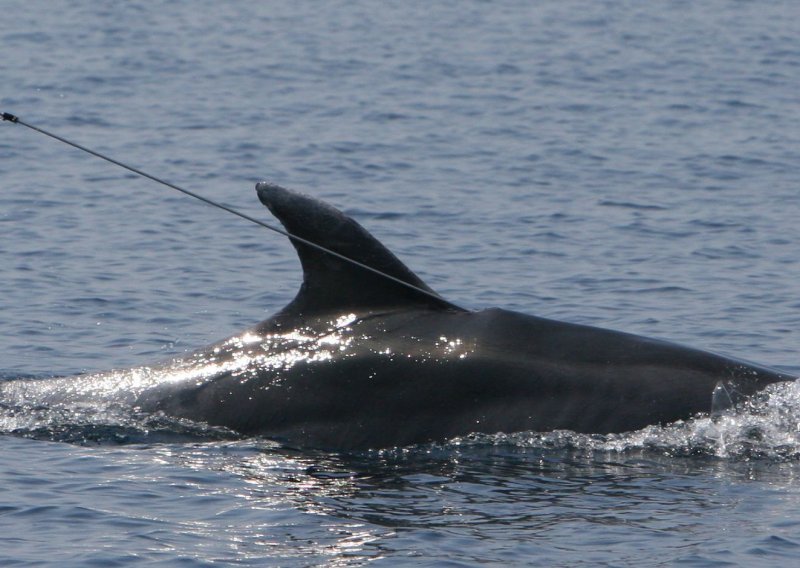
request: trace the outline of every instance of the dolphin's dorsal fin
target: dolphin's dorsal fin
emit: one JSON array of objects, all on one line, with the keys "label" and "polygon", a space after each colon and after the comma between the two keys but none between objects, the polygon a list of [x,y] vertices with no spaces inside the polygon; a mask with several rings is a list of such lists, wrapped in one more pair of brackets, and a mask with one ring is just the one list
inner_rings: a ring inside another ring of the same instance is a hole
[{"label": "dolphin's dorsal fin", "polygon": [[267,182],[262,182],[255,185],[259,198],[278,219],[290,234],[314,243],[428,292],[434,296],[417,291],[303,243],[292,239],[292,243],[297,250],[303,270],[303,283],[296,297],[281,313],[300,315],[346,310],[380,310],[407,307],[430,309],[463,310],[439,297],[417,276],[383,245],[355,221],[330,205],[313,198]]}]

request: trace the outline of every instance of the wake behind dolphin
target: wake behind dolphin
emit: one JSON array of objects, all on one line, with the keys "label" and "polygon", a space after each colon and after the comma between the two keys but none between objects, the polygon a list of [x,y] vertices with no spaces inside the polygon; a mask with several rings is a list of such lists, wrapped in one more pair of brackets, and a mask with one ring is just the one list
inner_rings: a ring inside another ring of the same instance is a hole
[{"label": "wake behind dolphin", "polygon": [[[494,308],[471,313],[441,298],[357,222],[323,202],[266,182],[256,185],[257,195],[290,233],[308,242],[293,240],[303,268],[303,284],[294,300],[272,317],[238,335],[162,365],[87,376],[31,381],[10,381],[0,385],[0,403],[19,405],[30,403],[71,406],[107,400],[140,413],[192,420],[250,435],[272,438],[293,446],[341,450],[383,448],[446,440],[472,433],[572,431],[579,433],[611,433],[632,431],[730,407],[769,384],[796,378],[779,371],[654,339],[531,316]],[[370,271],[306,244],[315,243],[377,271]]]}]

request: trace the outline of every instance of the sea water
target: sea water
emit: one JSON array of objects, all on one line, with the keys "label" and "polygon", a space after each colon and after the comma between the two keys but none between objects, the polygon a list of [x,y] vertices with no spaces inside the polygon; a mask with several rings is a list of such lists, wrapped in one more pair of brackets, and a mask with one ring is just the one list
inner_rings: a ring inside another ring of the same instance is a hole
[{"label": "sea water", "polygon": [[[264,178],[324,199],[358,220],[443,296],[470,309],[493,306],[662,338],[800,373],[800,237],[797,220],[800,209],[800,55],[795,2],[400,2],[59,2],[46,5],[9,0],[0,3],[0,109],[264,220],[271,220],[252,188]],[[288,450],[267,439],[248,439],[156,417],[125,423],[109,408],[51,412],[44,408],[0,407],[0,561],[3,566],[424,565],[791,565],[800,559],[800,388],[783,384],[741,411],[611,436],[581,436],[566,431],[469,436],[442,444],[351,455]],[[294,297],[302,272],[287,240],[25,129],[5,122],[0,131],[0,380],[62,376],[149,364],[226,337],[271,315]]]}]

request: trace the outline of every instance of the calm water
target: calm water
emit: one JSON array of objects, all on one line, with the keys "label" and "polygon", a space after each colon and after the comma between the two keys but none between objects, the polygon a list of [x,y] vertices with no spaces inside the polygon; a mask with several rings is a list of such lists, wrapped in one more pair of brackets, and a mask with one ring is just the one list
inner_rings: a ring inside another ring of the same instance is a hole
[{"label": "calm water", "polygon": [[[800,59],[795,2],[512,2],[374,3],[60,2],[44,11],[28,2],[5,0],[0,28],[0,109],[268,221],[252,187],[264,178],[320,196],[354,216],[445,297],[470,308],[493,306],[661,337],[800,373],[800,229]],[[444,445],[354,456],[290,452],[265,440],[235,439],[188,424],[153,421],[120,422],[113,412],[82,409],[56,415],[43,408],[1,408],[0,437],[0,565],[360,565],[374,561],[388,565],[790,565],[800,558],[800,387],[785,385],[747,411],[611,437],[534,433],[457,440]],[[0,379],[61,376],[145,364],[212,342],[263,319],[292,299],[300,280],[299,264],[286,240],[7,122],[0,135]]]}]

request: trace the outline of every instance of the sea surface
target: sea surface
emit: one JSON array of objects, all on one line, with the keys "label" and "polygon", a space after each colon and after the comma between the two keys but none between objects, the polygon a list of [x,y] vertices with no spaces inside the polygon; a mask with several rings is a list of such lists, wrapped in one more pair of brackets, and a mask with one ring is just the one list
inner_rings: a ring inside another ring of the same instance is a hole
[{"label": "sea surface", "polygon": [[[662,338],[800,373],[800,5],[793,1],[639,1],[281,2],[127,2],[2,0],[0,24],[0,110],[264,220],[273,221],[254,193],[254,183],[265,178],[326,200],[356,218],[445,298],[469,308],[497,307]],[[235,437],[194,424],[146,418],[126,423],[111,411],[82,408],[60,413],[0,402],[0,566],[509,566],[791,566],[800,562],[800,386],[785,383],[744,410],[613,436],[542,432],[470,436],[440,444],[351,455],[290,450],[269,440]],[[156,362],[231,335],[275,313],[295,295],[302,273],[287,239],[7,121],[0,126],[0,381],[68,376]]]}]

